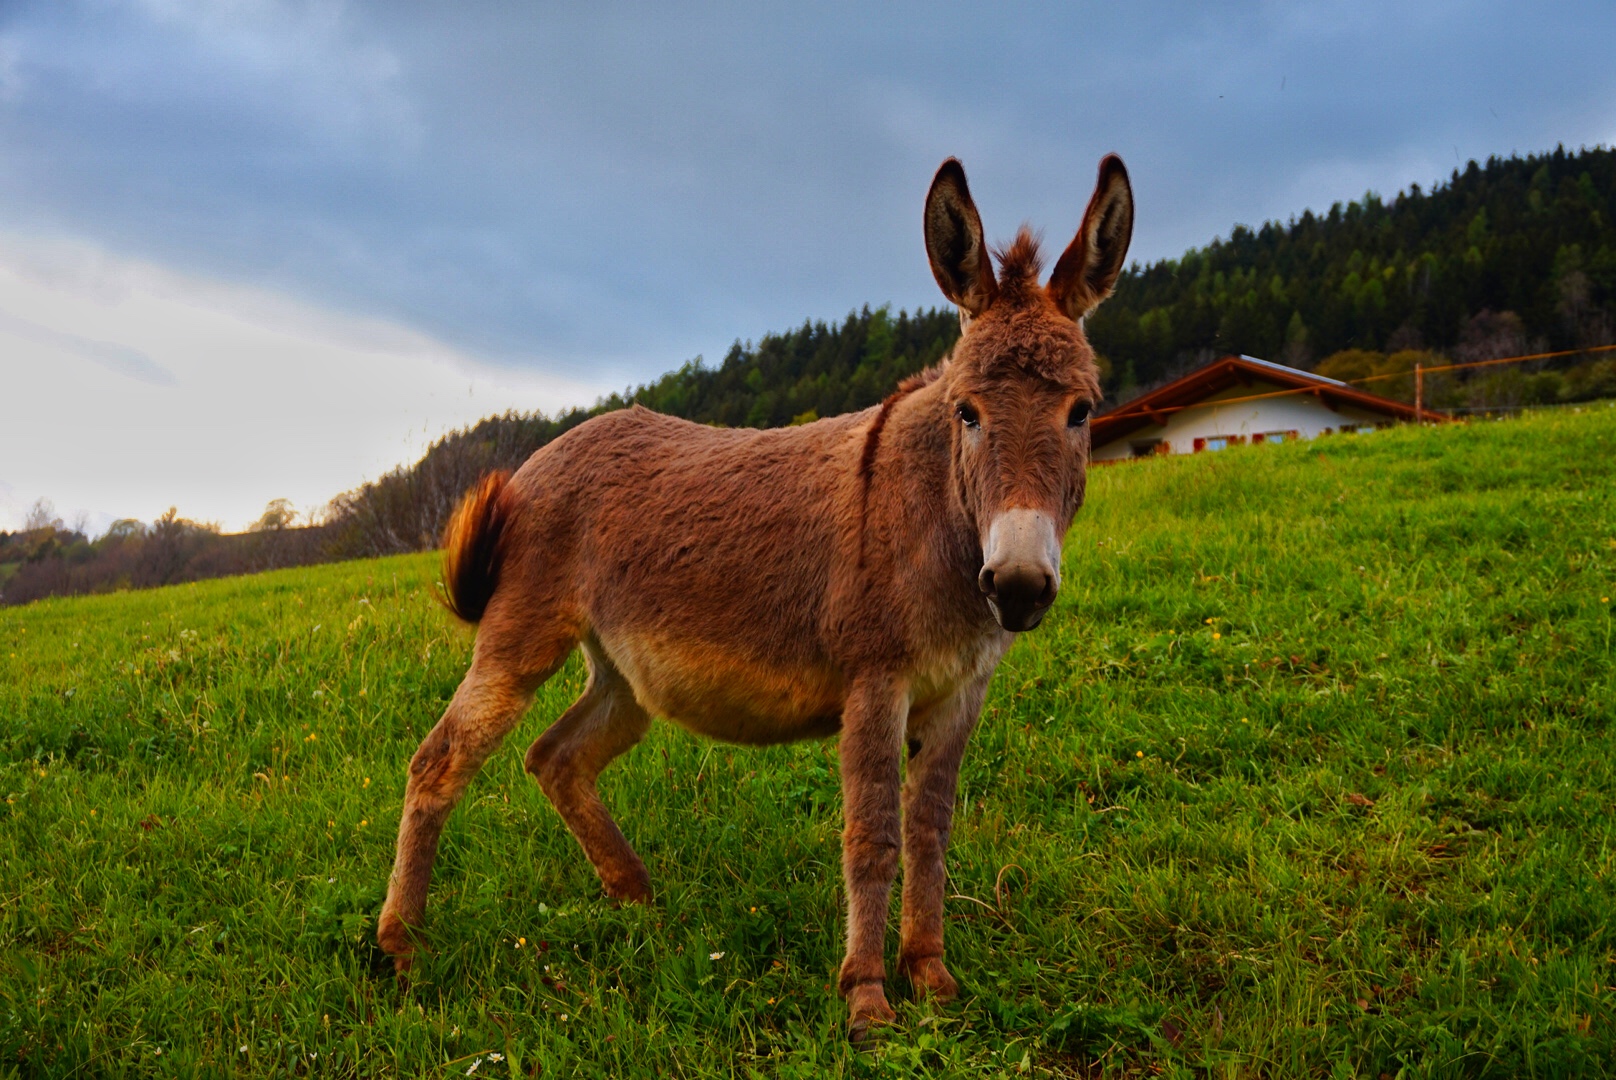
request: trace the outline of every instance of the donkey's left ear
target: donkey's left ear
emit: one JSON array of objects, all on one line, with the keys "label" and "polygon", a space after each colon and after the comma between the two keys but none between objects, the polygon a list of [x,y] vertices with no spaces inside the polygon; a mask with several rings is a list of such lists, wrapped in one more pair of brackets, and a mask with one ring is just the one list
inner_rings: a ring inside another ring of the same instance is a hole
[{"label": "donkey's left ear", "polygon": [[1111,154],[1101,160],[1097,185],[1076,236],[1057,262],[1046,289],[1058,307],[1074,321],[1080,320],[1109,296],[1123,267],[1131,238],[1134,215],[1133,197],[1126,169],[1118,156]]}]

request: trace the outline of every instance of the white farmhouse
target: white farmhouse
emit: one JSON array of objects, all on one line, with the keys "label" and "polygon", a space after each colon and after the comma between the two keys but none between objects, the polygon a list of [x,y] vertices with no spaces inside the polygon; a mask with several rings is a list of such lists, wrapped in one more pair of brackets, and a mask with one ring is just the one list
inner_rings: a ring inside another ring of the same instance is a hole
[{"label": "white farmhouse", "polygon": [[[1092,461],[1103,462],[1172,453],[1183,454],[1216,450],[1243,443],[1277,442],[1374,429],[1417,418],[1414,406],[1356,389],[1339,381],[1252,357],[1230,355],[1217,360],[1092,419]],[[1425,408],[1419,417],[1428,423],[1448,419]]]}]

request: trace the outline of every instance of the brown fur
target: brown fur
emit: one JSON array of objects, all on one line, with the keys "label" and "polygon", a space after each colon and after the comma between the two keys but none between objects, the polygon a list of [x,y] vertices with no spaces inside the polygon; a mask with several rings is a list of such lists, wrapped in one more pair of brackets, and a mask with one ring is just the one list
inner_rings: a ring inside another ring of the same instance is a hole
[{"label": "brown fur", "polygon": [[1039,240],[1028,226],[1023,225],[1011,243],[995,250],[998,263],[999,289],[1011,303],[1024,303],[1027,297],[1041,290],[1038,279],[1043,267],[1043,261]]},{"label": "brown fur", "polygon": [[[1067,426],[1072,404],[1099,398],[1092,355],[1061,291],[1036,288],[1037,247],[1026,233],[1005,252],[1004,265],[1022,275],[1006,289],[975,264],[934,266],[939,282],[964,282],[976,310],[952,356],[870,410],[769,432],[709,428],[634,408],[595,418],[535,453],[509,481],[487,480],[468,498],[448,532],[445,576],[454,611],[482,614],[470,669],[448,709],[412,759],[396,859],[377,938],[402,972],[410,966],[442,823],[485,758],[518,721],[535,691],[580,646],[591,674],[583,695],[529,748],[525,764],[573,832],[612,898],[648,901],[651,879],[595,791],[598,774],[662,716],[700,734],[741,743],[772,743],[840,733],[849,936],[838,985],[849,1003],[853,1037],[890,1018],[882,958],[890,890],[902,862],[904,877],[899,967],[920,995],[952,996],[958,987],[942,961],[944,866],[959,764],[995,666],[1014,638],[985,598],[984,563],[992,522],[1036,513],[1062,535],[1082,502],[1088,455],[1088,428]],[[937,258],[973,258],[986,251],[981,237],[941,234],[979,222],[957,161],[941,169],[928,204],[927,250]]]}]

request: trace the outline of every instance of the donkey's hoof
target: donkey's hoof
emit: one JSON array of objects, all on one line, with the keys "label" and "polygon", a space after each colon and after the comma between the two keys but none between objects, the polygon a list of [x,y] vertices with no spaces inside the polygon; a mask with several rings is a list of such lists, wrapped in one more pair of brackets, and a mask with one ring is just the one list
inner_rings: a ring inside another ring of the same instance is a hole
[{"label": "donkey's hoof", "polygon": [[648,874],[642,869],[638,874],[628,873],[609,880],[602,879],[606,897],[618,903],[641,904],[649,905],[652,900],[652,891]]},{"label": "donkey's hoof", "polygon": [[390,912],[386,912],[380,917],[377,935],[377,943],[383,953],[392,959],[394,973],[401,981],[405,979],[413,964],[417,947],[416,934],[401,918]]},{"label": "donkey's hoof", "polygon": [[877,1028],[891,1024],[897,1017],[886,1001],[882,984],[878,982],[858,984],[847,993],[849,1008],[848,1038],[853,1045],[861,1047],[866,1046],[877,1037]]},{"label": "donkey's hoof", "polygon": [[414,947],[408,928],[401,918],[391,912],[384,912],[379,919],[377,934],[377,943],[384,952],[393,957],[399,957],[413,952]]},{"label": "donkey's hoof", "polygon": [[930,1000],[940,1004],[950,1001],[957,997],[959,989],[957,982],[949,972],[939,955],[914,959],[899,965],[910,979],[916,1001]]}]

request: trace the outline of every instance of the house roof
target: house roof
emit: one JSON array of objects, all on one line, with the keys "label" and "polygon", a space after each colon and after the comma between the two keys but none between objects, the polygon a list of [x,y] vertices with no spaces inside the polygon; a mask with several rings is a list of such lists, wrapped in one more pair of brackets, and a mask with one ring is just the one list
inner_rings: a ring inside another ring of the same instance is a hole
[{"label": "house roof", "polygon": [[[1251,387],[1258,381],[1283,388],[1274,397],[1290,393],[1311,395],[1333,407],[1345,405],[1411,422],[1417,418],[1412,405],[1356,389],[1340,381],[1249,356],[1228,355],[1211,362],[1171,382],[1092,418],[1091,446],[1099,447],[1147,426],[1165,424],[1170,417],[1236,385]],[[1426,407],[1421,410],[1425,421],[1444,421],[1449,418]],[[1264,393],[1253,388],[1254,397]]]}]

